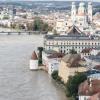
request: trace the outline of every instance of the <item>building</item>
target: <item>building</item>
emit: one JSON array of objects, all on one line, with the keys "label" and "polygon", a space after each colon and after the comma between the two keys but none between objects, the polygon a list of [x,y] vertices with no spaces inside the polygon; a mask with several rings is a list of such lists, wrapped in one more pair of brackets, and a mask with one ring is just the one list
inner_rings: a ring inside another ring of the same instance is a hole
[{"label": "building", "polygon": [[90,55],[98,55],[100,52],[100,48],[93,48],[90,53],[92,54]]},{"label": "building", "polygon": [[81,54],[81,58],[84,58],[84,56],[90,56],[91,54],[92,48],[85,48],[87,49],[83,49],[81,53],[79,54]]},{"label": "building", "polygon": [[53,71],[57,71],[59,69],[59,65],[61,60],[61,58],[65,55],[61,53],[56,53],[58,52],[51,50],[47,50],[49,51],[43,51],[42,55],[43,65],[45,66],[45,70],[51,75]]},{"label": "building", "polygon": [[60,76],[62,80],[65,84],[66,83],[69,77],[70,76],[76,75],[75,74],[75,72],[82,72],[86,71],[86,68],[85,67],[81,67],[79,63],[81,60],[81,59],[80,55],[76,54],[68,54],[66,55],[62,58],[62,59],[60,63],[59,70],[59,78]]},{"label": "building", "polygon": [[[98,95],[100,92],[100,80],[94,79],[96,80],[87,80],[80,84],[78,91],[79,99],[80,100],[100,100],[100,96]],[[97,97],[94,99],[92,98]],[[96,97],[96,95],[97,95],[97,96]]]},{"label": "building", "polygon": [[96,66],[100,65],[100,55],[92,55],[88,56],[85,56],[84,58],[87,64],[87,67],[90,69],[92,69]]},{"label": "building", "polygon": [[76,26],[73,26],[68,30],[67,35],[45,35],[44,38],[44,46],[45,50],[56,50],[62,53],[68,54],[70,51],[70,50],[75,49],[73,50],[77,51],[77,53],[81,53],[83,49],[94,48],[99,48],[100,46],[100,37],[96,36],[89,36],[79,30]]},{"label": "building", "polygon": [[77,6],[74,1],[73,3],[72,1],[71,14],[67,16],[68,15],[61,16],[63,17],[58,17],[56,21],[55,30],[56,30],[58,34],[66,34],[68,30],[70,27],[70,26],[74,25],[77,26],[80,30],[86,34],[94,34],[95,32],[95,30],[93,30],[93,24],[92,26],[93,20],[93,14],[92,16],[93,11],[92,6],[92,2],[88,2],[88,4],[87,8],[84,2],[80,2],[79,5],[78,9]]},{"label": "building", "polygon": [[30,70],[37,70],[38,68],[38,58],[35,52],[35,50],[32,54],[30,61]]}]

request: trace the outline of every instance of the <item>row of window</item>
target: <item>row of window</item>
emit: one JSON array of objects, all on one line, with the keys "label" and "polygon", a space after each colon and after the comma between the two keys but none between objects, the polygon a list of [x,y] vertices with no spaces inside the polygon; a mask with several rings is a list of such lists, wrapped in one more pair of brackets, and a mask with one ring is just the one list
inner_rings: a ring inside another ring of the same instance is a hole
[{"label": "row of window", "polygon": [[50,43],[49,41],[49,45],[100,45],[100,43],[98,42],[86,43],[58,43],[58,42],[54,44],[55,43]]}]

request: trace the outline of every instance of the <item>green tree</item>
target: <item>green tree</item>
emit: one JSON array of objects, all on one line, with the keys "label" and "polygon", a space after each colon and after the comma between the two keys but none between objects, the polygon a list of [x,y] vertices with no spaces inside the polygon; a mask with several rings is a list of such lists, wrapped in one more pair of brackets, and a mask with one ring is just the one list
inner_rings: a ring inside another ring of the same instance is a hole
[{"label": "green tree", "polygon": [[76,97],[78,94],[78,89],[79,85],[87,79],[86,74],[84,73],[77,73],[73,76],[70,76],[66,85],[66,92],[67,96],[72,97]]},{"label": "green tree", "polygon": [[57,80],[58,76],[58,71],[54,71],[51,75],[54,80]]},{"label": "green tree", "polygon": [[16,24],[12,23],[10,27],[14,29],[16,26]]},{"label": "green tree", "polygon": [[33,27],[35,31],[44,31],[49,32],[47,31],[52,31],[52,27],[47,24],[48,23],[43,22],[43,20],[42,20],[38,17],[37,16],[34,20],[34,23]]},{"label": "green tree", "polygon": [[69,53],[72,54],[77,54],[77,50],[76,52],[73,48],[72,51],[71,49]]},{"label": "green tree", "polygon": [[38,64],[41,65],[42,63],[42,55],[43,47],[38,47],[39,52],[38,57]]},{"label": "green tree", "polygon": [[3,19],[9,19],[9,16],[4,16]]},{"label": "green tree", "polygon": [[43,21],[38,17],[36,17],[34,21],[34,23],[33,27],[35,31],[41,31],[43,27]]}]

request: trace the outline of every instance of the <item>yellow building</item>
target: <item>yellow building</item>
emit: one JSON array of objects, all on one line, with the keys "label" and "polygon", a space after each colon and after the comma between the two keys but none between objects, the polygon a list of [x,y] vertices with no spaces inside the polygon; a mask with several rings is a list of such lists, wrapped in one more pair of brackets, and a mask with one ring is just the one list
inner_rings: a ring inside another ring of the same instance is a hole
[{"label": "yellow building", "polygon": [[76,54],[68,54],[62,58],[59,68],[59,78],[60,76],[62,80],[65,84],[66,83],[69,77],[69,76],[73,76],[75,73],[76,72],[82,72],[86,71],[86,68],[85,67],[81,67],[79,63],[81,60],[81,59],[80,55]]}]

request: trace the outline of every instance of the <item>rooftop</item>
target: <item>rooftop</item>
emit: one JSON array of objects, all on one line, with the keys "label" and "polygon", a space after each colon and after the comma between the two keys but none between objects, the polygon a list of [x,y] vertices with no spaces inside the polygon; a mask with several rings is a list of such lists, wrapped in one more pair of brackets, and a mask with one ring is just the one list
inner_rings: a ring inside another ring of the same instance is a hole
[{"label": "rooftop", "polygon": [[37,60],[38,58],[35,51],[32,53],[31,59],[33,60]]},{"label": "rooftop", "polygon": [[[91,96],[99,92],[100,92],[100,80],[91,80],[91,82],[88,80],[84,81],[84,82],[80,84],[78,92],[79,95],[90,96]],[[91,85],[90,86],[90,84],[91,84]]]},{"label": "rooftop", "polygon": [[45,35],[45,37],[43,38],[50,40],[97,40],[100,38],[97,36],[91,36],[91,37],[80,31],[76,26],[72,26],[69,30],[66,35]]},{"label": "rooftop", "polygon": [[76,54],[69,54],[65,55],[62,59],[65,63],[69,63],[71,65],[68,67],[76,67],[79,62],[81,59],[80,55]]}]

